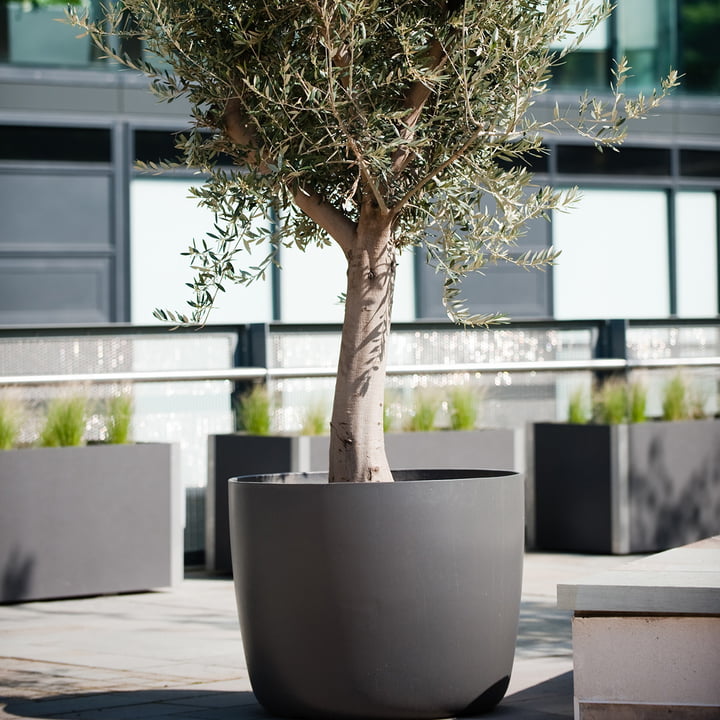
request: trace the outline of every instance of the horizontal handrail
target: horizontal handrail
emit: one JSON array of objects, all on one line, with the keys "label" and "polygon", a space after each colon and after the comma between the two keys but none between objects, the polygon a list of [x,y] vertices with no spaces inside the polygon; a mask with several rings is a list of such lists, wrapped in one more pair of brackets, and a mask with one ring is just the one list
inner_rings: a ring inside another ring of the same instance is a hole
[{"label": "horizontal handrail", "polygon": [[28,385],[79,384],[92,383],[105,384],[139,382],[156,382],[223,381],[233,381],[262,379],[268,377],[268,370],[260,367],[232,368],[198,370],[166,371],[125,371],[106,373],[86,373],[0,376],[0,385]]},{"label": "horizontal handrail", "polygon": [[[244,367],[200,370],[160,371],[125,371],[106,373],[86,373],[0,376],[0,385],[11,386],[28,386],[97,383],[101,384],[149,382],[230,381],[306,378],[333,378],[337,370],[327,367],[284,368]],[[468,373],[559,372],[578,372],[627,371],[637,369],[653,369],[683,367],[711,367],[720,366],[720,355],[700,358],[669,358],[640,360],[606,359],[527,361],[460,363],[450,365],[428,364],[390,366],[387,370],[388,375],[395,376]]]}]

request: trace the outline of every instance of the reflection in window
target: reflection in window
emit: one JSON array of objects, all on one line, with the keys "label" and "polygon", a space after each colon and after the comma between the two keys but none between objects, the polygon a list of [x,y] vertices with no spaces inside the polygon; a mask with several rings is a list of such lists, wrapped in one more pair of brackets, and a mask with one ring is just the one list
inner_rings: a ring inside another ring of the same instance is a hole
[{"label": "reflection in window", "polygon": [[67,4],[84,6],[92,17],[100,17],[102,0],[30,0],[12,1],[0,0],[0,62],[22,65],[43,65],[69,67],[80,67],[100,62],[100,52],[88,37],[78,38],[78,29],[65,21]]},{"label": "reflection in window", "polygon": [[619,4],[616,12],[617,38],[617,47],[614,57],[626,57],[632,70],[626,86],[633,88],[649,88],[657,86],[660,78],[667,74],[670,67],[677,64],[674,59],[677,54],[677,25],[675,21],[676,9],[674,0],[626,0]]},{"label": "reflection in window", "polygon": [[[611,21],[606,19],[585,37],[578,49],[563,59],[562,63],[555,68],[553,74],[553,86],[557,89],[572,89],[590,87],[607,87],[609,80],[609,71],[611,40]],[[569,35],[567,43],[560,43],[553,47],[558,50],[569,45],[573,37]],[[583,27],[577,27],[572,32],[582,32]]]},{"label": "reflection in window", "polygon": [[680,0],[680,15],[679,19],[681,31],[680,68],[685,74],[683,85],[686,90],[692,92],[720,93],[720,45],[718,41],[720,34],[720,2],[716,0]]},{"label": "reflection in window", "polygon": [[649,90],[658,86],[660,80],[672,66],[684,74],[680,92],[705,93],[720,93],[720,2],[716,0],[616,0],[616,9],[608,20],[604,21],[554,72],[553,88],[575,90],[587,88],[597,92],[607,89],[612,78],[612,62],[625,56],[632,69],[627,88]]}]

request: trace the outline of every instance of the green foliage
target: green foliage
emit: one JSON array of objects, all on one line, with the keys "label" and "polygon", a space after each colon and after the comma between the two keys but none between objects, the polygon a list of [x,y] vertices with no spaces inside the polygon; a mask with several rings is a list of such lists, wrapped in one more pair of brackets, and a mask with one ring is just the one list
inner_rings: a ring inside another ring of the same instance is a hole
[{"label": "green foliage", "polygon": [[593,422],[600,424],[620,424],[626,422],[628,415],[628,389],[624,380],[608,379],[596,389],[593,407]]},{"label": "green foliage", "polygon": [[646,421],[647,392],[645,386],[636,382],[631,383],[619,378],[610,378],[596,388],[593,397],[593,406],[592,421],[597,424],[604,424],[639,423]]},{"label": "green foliage", "polygon": [[22,421],[22,407],[13,397],[0,397],[0,450],[8,450],[16,447]]},{"label": "green foliage", "polygon": [[581,388],[577,388],[570,396],[568,404],[568,423],[575,424],[586,424],[589,416],[585,391]]},{"label": "green foliage", "polygon": [[647,389],[642,383],[636,382],[630,384],[628,388],[628,401],[629,423],[641,423],[647,421]]},{"label": "green foliage", "polygon": [[305,411],[303,416],[300,434],[305,435],[320,435],[327,434],[329,430],[329,425],[327,417],[327,412],[324,404],[318,402],[308,407]]},{"label": "green foliage", "polygon": [[435,392],[427,390],[418,390],[414,393],[413,402],[413,408],[404,425],[404,429],[409,432],[427,432],[435,429],[436,416],[441,404],[437,394]]},{"label": "green foliage", "polygon": [[448,405],[450,421],[450,426],[452,430],[473,430],[476,426],[478,415],[478,405],[479,399],[477,391],[471,388],[458,386],[451,389],[448,395]]},{"label": "green foliage", "polygon": [[691,384],[686,377],[679,373],[671,378],[663,387],[662,420],[675,420],[704,419],[708,414],[705,408],[709,394],[701,389]]},{"label": "green foliage", "polygon": [[127,395],[118,395],[110,398],[107,404],[106,429],[107,433],[106,441],[110,444],[127,444],[130,440],[130,433],[133,414],[133,402],[131,396]]},{"label": "green foliage", "polygon": [[392,409],[386,396],[383,406],[383,432],[386,433],[391,432],[394,426],[394,418]]},{"label": "green foliage", "polygon": [[684,420],[689,418],[688,389],[687,383],[683,375],[677,374],[670,379],[663,387],[662,414],[662,419],[668,421]]},{"label": "green foliage", "polygon": [[[489,263],[506,262],[529,268],[551,265],[558,254],[553,250],[515,252],[528,221],[571,206],[577,194],[536,187],[524,161],[547,151],[542,137],[567,126],[601,146],[615,147],[625,137],[626,119],[646,116],[678,81],[673,71],[650,96],[627,97],[622,90],[631,68],[619,61],[609,101],[583,97],[577,107],[560,110],[549,120],[536,119],[530,110],[537,97],[546,91],[552,70],[610,11],[610,3],[591,0],[488,0],[472,3],[387,0],[287,1],[281,0],[188,3],[175,0],[121,0],[109,8],[109,18],[95,24],[79,9],[70,13],[111,56],[149,75],[154,91],[167,101],[186,98],[193,109],[194,128],[177,142],[188,166],[202,170],[207,180],[193,194],[216,215],[215,228],[186,251],[195,273],[191,312],[157,310],[158,317],[175,322],[201,321],[226,282],[248,283],[265,276],[283,244],[324,246],[343,229],[353,228],[370,202],[392,218],[392,249],[419,245],[445,278],[445,304],[451,317],[466,324],[498,321],[498,315],[470,316],[461,297],[460,284],[464,276],[481,271]],[[155,65],[116,56],[108,33],[128,36],[127,11],[131,12],[145,47],[164,61]],[[237,257],[256,246],[267,248],[266,257],[254,266],[241,268]],[[160,171],[173,164],[145,165],[146,170]],[[220,165],[220,158],[230,156],[236,166]],[[551,49],[569,38],[563,51]]]},{"label": "green foliage", "polygon": [[252,435],[266,436],[270,434],[271,424],[270,398],[267,389],[264,385],[257,384],[240,398],[237,411],[238,427],[242,430]]},{"label": "green foliage", "polygon": [[85,398],[79,397],[56,398],[49,403],[45,424],[40,435],[39,444],[44,447],[80,446],[83,442],[86,425],[87,402]]}]

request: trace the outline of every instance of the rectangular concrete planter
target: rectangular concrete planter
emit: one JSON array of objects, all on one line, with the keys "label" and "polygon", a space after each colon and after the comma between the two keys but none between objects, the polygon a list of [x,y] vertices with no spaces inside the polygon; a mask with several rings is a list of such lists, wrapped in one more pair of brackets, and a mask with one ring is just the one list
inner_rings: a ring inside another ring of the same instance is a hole
[{"label": "rectangular concrete planter", "polygon": [[[206,568],[221,573],[231,573],[228,509],[228,478],[237,476],[289,472],[303,472],[328,470],[329,436],[257,436],[235,433],[209,436],[208,455],[208,480],[206,500]],[[391,467],[395,469],[442,468],[515,470],[524,470],[524,446],[520,438],[520,431],[511,429],[489,429],[470,431],[444,431],[409,433],[387,433],[386,448]]]},{"label": "rectangular concrete planter", "polygon": [[0,452],[0,601],[12,602],[135,591],[174,585],[182,579],[183,555],[181,490],[177,462],[177,448],[169,444],[132,444],[77,447],[19,449]]},{"label": "rectangular concrete planter", "polygon": [[720,422],[712,419],[675,422],[651,422],[627,425],[579,425],[548,423],[534,424],[534,473],[535,541],[537,549],[546,550],[619,554],[655,552],[693,542],[720,532]]}]

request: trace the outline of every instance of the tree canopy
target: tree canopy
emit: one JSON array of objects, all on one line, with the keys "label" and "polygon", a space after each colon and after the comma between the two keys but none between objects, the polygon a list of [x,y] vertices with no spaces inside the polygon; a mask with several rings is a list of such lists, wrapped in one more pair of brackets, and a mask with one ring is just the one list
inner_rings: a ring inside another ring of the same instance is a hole
[{"label": "tree canopy", "polygon": [[[185,96],[193,107],[194,129],[178,141],[186,163],[207,173],[203,185],[194,190],[200,202],[216,213],[216,228],[188,250],[197,273],[193,319],[201,319],[226,281],[249,282],[264,274],[282,244],[326,245],[331,237],[346,251],[364,203],[369,201],[391,218],[394,248],[420,246],[445,274],[445,301],[451,317],[464,322],[487,322],[492,317],[469,317],[458,294],[460,279],[492,262],[505,261],[528,267],[549,264],[556,258],[553,249],[518,254],[513,248],[527,221],[572,203],[575,194],[535,187],[523,158],[543,152],[542,137],[566,122],[601,145],[614,146],[624,138],[626,119],[647,114],[677,81],[673,72],[650,97],[626,98],[621,89],[629,68],[619,63],[614,91],[605,102],[582,97],[571,122],[559,109],[553,119],[537,120],[532,113],[534,99],[547,90],[552,70],[611,9],[599,0],[326,0],[240,0],[122,0],[111,9],[108,23],[88,27],[98,43],[108,48],[108,34],[141,36],[147,51],[145,61],[117,58],[149,74],[156,93],[169,101]],[[264,243],[268,250],[266,259],[254,268],[242,267],[237,255],[246,247]],[[160,313],[167,319],[189,321],[185,313]]]}]

